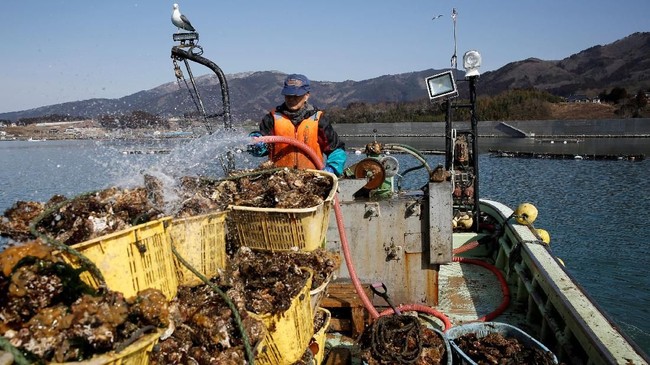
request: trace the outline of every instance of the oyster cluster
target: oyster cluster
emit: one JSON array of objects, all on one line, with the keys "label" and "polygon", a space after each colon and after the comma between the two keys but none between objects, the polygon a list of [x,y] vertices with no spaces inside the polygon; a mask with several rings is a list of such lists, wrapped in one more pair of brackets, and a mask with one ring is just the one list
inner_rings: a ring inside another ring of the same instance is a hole
[{"label": "oyster cluster", "polygon": [[[229,261],[225,273],[218,278],[212,278],[212,283],[218,286],[234,304],[242,320],[243,327],[252,346],[258,344],[266,334],[264,324],[249,313],[262,314],[272,314],[281,313],[289,309],[292,300],[304,287],[309,274],[305,267],[314,270],[314,277],[328,278],[339,265],[339,257],[322,249],[311,252],[269,252],[255,251],[242,247]],[[169,337],[163,340],[155,347],[150,359],[152,364],[186,363],[207,364],[241,364],[246,360],[241,333],[234,320],[232,310],[218,294],[214,292],[210,286],[204,284],[193,287],[181,286],[177,296],[171,304],[173,321],[175,328]],[[326,318],[322,315],[314,317],[314,329],[320,329],[324,324]]]},{"label": "oyster cluster", "polygon": [[80,361],[102,353],[123,348],[140,337],[145,331],[169,326],[169,312],[167,300],[159,290],[148,289],[131,298],[125,298],[121,293],[110,291],[97,292],[79,279],[79,272],[54,255],[50,248],[35,240],[19,246],[7,248],[0,255],[1,272],[0,277],[0,334],[33,361],[52,361],[57,362]]},{"label": "oyster cluster", "polygon": [[143,187],[131,189],[123,189],[112,187],[98,192],[81,195],[73,199],[68,199],[61,195],[55,195],[46,203],[19,201],[6,211],[0,221],[0,235],[8,237],[15,241],[21,241],[35,238],[30,231],[30,224],[36,218],[47,212],[40,220],[36,226],[37,230],[51,238],[67,245],[71,245],[125,229],[135,225],[159,218],[164,215],[161,209],[156,207],[149,198],[149,192]]},{"label": "oyster cluster", "polygon": [[555,364],[555,358],[551,352],[546,352],[539,348],[526,346],[517,339],[513,337],[505,336],[499,333],[490,333],[483,337],[478,338],[476,333],[467,333],[454,340],[461,350],[474,361],[480,364],[529,364],[546,365]]},{"label": "oyster cluster", "polygon": [[277,254],[254,251],[246,247],[241,247],[235,255],[229,262],[226,272],[222,277],[223,285],[231,288],[228,292],[231,298],[236,298],[245,304],[247,310],[259,314],[285,312],[291,305],[292,298],[296,296],[304,286],[310,275],[308,271],[304,270],[294,262],[288,261]]},{"label": "oyster cluster", "polygon": [[[174,327],[173,333],[168,336],[164,336],[149,356],[150,364],[242,364],[246,361],[244,346],[244,341],[231,309],[221,297],[206,284],[194,287],[180,286],[177,296],[171,303],[171,310]],[[249,315],[245,310],[243,302],[234,302],[240,316],[244,330],[251,344],[259,343],[266,332],[264,325],[261,321]]]},{"label": "oyster cluster", "polygon": [[292,209],[312,207],[321,204],[326,199],[332,188],[332,181],[325,176],[304,170],[284,168],[265,168],[263,164],[260,168],[252,170],[241,170],[233,172],[228,178],[221,180],[214,180],[201,177],[182,177],[178,194],[181,198],[181,204],[176,213],[176,217],[186,217],[216,211],[224,210],[230,205],[246,206],[261,208],[285,208]]}]

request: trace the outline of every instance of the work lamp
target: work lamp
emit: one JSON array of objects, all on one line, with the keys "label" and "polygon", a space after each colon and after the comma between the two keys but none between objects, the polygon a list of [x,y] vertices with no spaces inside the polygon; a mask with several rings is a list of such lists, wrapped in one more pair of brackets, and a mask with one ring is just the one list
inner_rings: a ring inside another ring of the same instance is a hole
[{"label": "work lamp", "polygon": [[475,50],[470,50],[465,53],[463,57],[463,65],[466,71],[465,77],[467,78],[472,77],[476,77],[480,75],[479,70],[478,70],[481,64],[481,56],[479,52]]},{"label": "work lamp", "polygon": [[432,100],[441,98],[445,97],[452,98],[458,96],[458,93],[452,71],[450,70],[428,77],[425,79],[430,99]]}]

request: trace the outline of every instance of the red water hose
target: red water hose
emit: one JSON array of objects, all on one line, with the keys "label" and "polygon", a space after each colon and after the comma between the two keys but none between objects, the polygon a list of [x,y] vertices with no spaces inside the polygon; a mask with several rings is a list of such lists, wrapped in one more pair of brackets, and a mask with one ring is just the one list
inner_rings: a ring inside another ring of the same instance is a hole
[{"label": "red water hose", "polygon": [[510,299],[510,293],[509,288],[505,279],[499,270],[493,265],[481,260],[459,257],[456,256],[452,258],[454,262],[474,264],[486,268],[495,274],[499,281],[503,295],[503,299],[501,304],[492,312],[484,316],[477,319],[476,321],[480,322],[485,321],[490,321],[494,319],[504,312],[509,305]]},{"label": "red water hose", "polygon": [[[493,265],[481,260],[453,256],[453,261],[461,263],[468,263],[484,267],[493,272],[499,281],[503,295],[502,303],[492,312],[484,316],[477,319],[476,321],[489,321],[496,318],[506,310],[509,305],[510,299],[510,291],[507,282],[500,271]],[[453,250],[453,254],[456,255],[473,249],[479,246],[479,241],[472,241]]]}]

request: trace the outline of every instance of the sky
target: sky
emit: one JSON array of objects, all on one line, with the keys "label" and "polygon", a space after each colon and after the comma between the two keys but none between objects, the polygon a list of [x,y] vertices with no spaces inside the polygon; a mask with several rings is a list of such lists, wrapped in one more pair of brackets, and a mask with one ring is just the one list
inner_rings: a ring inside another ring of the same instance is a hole
[{"label": "sky", "polygon": [[[208,0],[177,0],[181,11],[199,32],[203,55],[217,64],[226,75],[252,71],[280,71],[286,73],[302,73],[317,81],[365,80],[389,74],[449,68],[454,49],[454,29],[451,13],[456,8],[456,53],[462,70],[462,56],[466,50],[478,50],[482,56],[481,72],[495,70],[511,62],[533,57],[545,60],[559,60],[593,46],[608,44],[634,33],[650,31],[650,0],[571,0],[325,0],[321,1],[259,0],[222,1]],[[0,23],[3,45],[0,60],[0,113],[23,110],[48,105],[95,98],[118,98],[175,81],[170,53],[176,28],[171,23],[172,1],[148,0],[137,1],[41,0],[3,1],[3,19]],[[207,68],[194,63],[192,70],[195,76],[213,73]]]}]

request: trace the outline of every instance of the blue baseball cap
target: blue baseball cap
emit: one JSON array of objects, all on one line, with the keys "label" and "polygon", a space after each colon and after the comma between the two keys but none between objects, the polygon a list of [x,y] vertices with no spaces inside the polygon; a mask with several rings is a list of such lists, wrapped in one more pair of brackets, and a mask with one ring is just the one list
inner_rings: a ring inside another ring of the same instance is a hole
[{"label": "blue baseball cap", "polygon": [[310,91],[310,83],[309,79],[305,76],[300,74],[292,74],[288,75],[284,82],[284,86],[281,93],[283,95],[291,95],[300,96],[304,95]]}]

